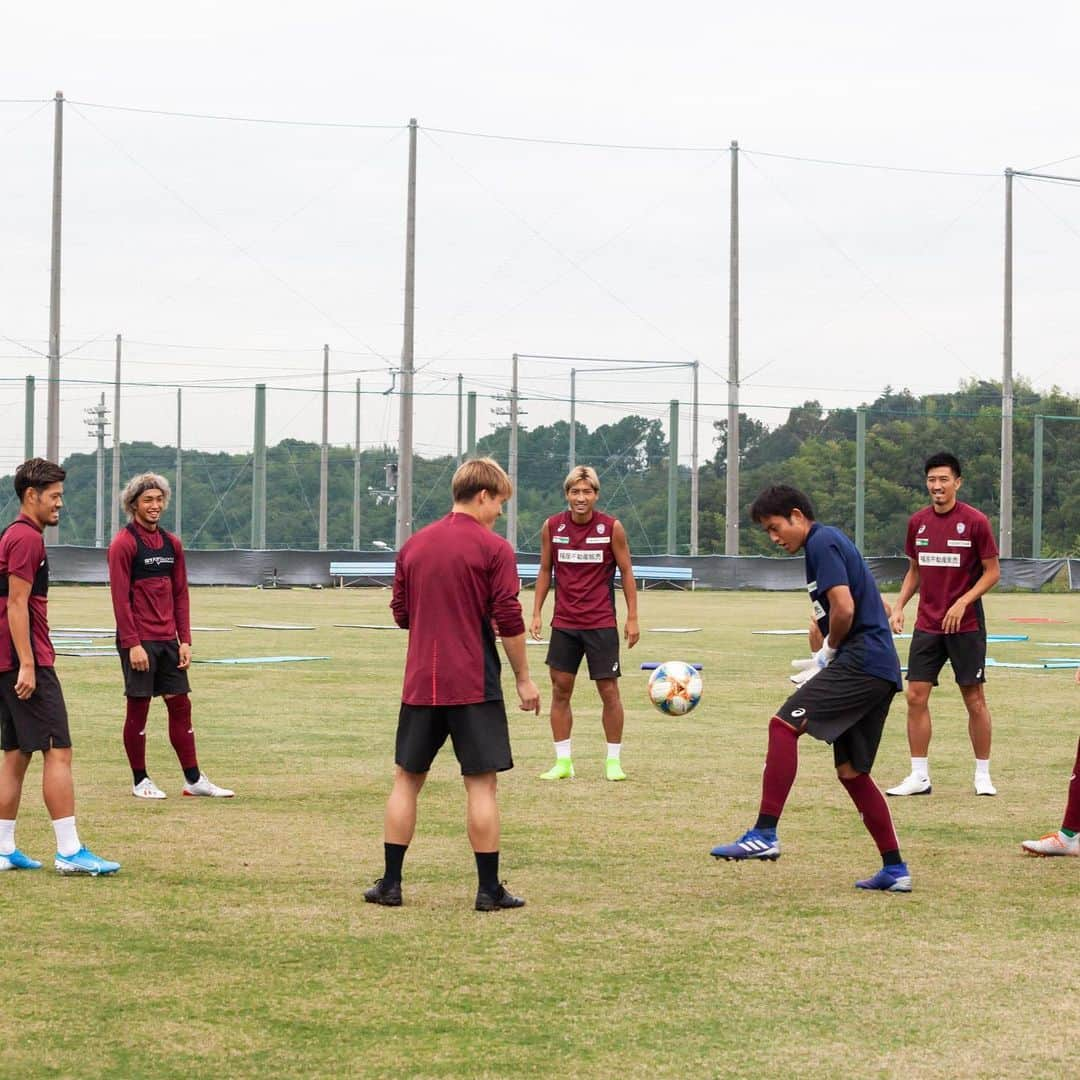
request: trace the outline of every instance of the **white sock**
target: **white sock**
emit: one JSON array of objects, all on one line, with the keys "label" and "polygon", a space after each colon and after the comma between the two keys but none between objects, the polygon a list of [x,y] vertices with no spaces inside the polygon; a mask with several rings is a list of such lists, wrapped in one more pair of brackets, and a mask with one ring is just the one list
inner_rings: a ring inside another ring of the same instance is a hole
[{"label": "white sock", "polygon": [[52,822],[56,836],[57,852],[60,856],[67,857],[73,855],[81,849],[81,845],[77,831],[74,816],[54,820]]},{"label": "white sock", "polygon": [[12,820],[0,819],[0,855],[9,855],[16,849],[15,840],[15,829],[16,821]]},{"label": "white sock", "polygon": [[989,777],[989,759],[975,759],[975,775]]},{"label": "white sock", "polygon": [[922,778],[929,778],[928,757],[911,757],[911,770],[913,775]]},{"label": "white sock", "polygon": [[554,742],[554,746],[557,759],[567,759],[571,758],[571,744],[572,740],[569,737],[568,739]]},{"label": "white sock", "polygon": [[617,760],[620,758],[621,750],[621,743],[613,744],[611,743],[607,743],[607,758]]}]

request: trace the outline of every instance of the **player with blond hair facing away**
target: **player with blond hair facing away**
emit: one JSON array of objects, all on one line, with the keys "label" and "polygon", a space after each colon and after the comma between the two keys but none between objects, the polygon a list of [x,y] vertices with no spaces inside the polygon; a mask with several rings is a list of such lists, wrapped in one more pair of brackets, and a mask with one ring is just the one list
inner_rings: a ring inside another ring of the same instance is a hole
[{"label": "player with blond hair facing away", "polygon": [[604,775],[609,782],[626,780],[621,761],[624,711],[619,692],[620,660],[615,598],[615,572],[620,572],[627,611],[624,634],[629,649],[639,641],[636,587],[626,533],[620,521],[595,509],[601,487],[596,471],[589,466],[574,466],[563,483],[568,509],[547,519],[541,529],[541,560],[535,591],[530,633],[535,640],[541,640],[542,610],[554,573],[555,605],[547,661],[552,685],[551,725],[556,761],[540,778],[544,780],[573,779],[571,699],[582,658],[587,660],[589,676],[595,683],[602,703],[601,719],[607,742]]},{"label": "player with blond hair facing away", "polygon": [[166,477],[146,472],[130,479],[121,495],[121,505],[130,520],[113,539],[108,550],[109,578],[126,699],[123,741],[133,776],[132,794],[140,799],[159,800],[167,796],[149,777],[146,767],[146,731],[151,698],[162,696],[167,710],[169,738],[185,777],[183,796],[233,797],[234,791],[214,785],[199,768],[192,722],[188,672],[191,661],[190,605],[186,565],[181,539],[159,527],[171,493]]},{"label": "player with blond hair facing away", "polygon": [[81,843],[76,826],[71,740],[64,694],[54,669],[55,653],[49,636],[48,617],[49,566],[43,536],[44,527],[58,525],[66,470],[39,457],[23,462],[14,473],[14,489],[20,501],[20,515],[0,534],[0,746],[4,752],[0,772],[0,870],[36,870],[42,865],[15,847],[15,827],[24,779],[34,752],[42,753],[42,793],[56,836],[55,870],[64,875],[115,875],[121,864],[98,857]]}]

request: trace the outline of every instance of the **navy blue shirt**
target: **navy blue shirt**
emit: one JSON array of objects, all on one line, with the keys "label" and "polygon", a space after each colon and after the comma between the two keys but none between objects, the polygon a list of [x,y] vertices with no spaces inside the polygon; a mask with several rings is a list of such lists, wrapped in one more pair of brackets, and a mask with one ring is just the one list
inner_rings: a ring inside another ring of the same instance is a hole
[{"label": "navy blue shirt", "polygon": [[854,601],[854,618],[848,634],[840,645],[832,664],[876,676],[894,683],[899,691],[903,688],[899,660],[877,585],[863,557],[849,538],[837,528],[814,522],[804,546],[807,587],[816,621],[823,634],[827,636],[829,631],[829,611],[828,590],[837,586],[848,586]]}]

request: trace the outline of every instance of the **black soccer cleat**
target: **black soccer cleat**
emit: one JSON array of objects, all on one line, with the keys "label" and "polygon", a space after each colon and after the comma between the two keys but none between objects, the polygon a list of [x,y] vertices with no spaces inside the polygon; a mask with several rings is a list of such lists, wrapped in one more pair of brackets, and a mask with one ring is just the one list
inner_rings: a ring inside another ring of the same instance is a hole
[{"label": "black soccer cleat", "polygon": [[493,893],[482,887],[478,888],[475,904],[475,910],[487,912],[502,909],[522,908],[527,902],[522,898],[513,895],[500,882],[497,893]]},{"label": "black soccer cleat", "polygon": [[379,904],[384,906],[397,907],[402,905],[402,894],[400,881],[388,882],[384,877],[376,880],[374,884],[363,893],[364,900],[369,903]]}]

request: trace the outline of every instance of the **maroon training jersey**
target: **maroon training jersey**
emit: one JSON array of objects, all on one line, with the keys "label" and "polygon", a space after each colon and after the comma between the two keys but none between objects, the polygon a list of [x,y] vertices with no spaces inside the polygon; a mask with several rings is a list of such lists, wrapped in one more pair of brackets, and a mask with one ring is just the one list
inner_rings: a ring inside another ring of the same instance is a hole
[{"label": "maroon training jersey", "polygon": [[149,531],[133,521],[133,525],[144,548],[159,550],[164,548],[167,535],[175,554],[171,575],[145,577],[133,581],[133,565],[139,546],[130,528],[125,527],[116,534],[108,549],[109,579],[119,647],[130,648],[144,641],[175,641],[191,644],[190,611],[186,565],[180,538],[160,529]]},{"label": "maroon training jersey", "polygon": [[617,567],[612,549],[612,537],[615,519],[595,510],[587,524],[574,524],[572,513],[568,510],[547,519],[547,526],[551,545],[555,584],[555,608],[551,626],[560,629],[599,629],[617,626],[614,592],[614,580]]},{"label": "maroon training jersey", "polygon": [[[31,584],[31,594],[28,601],[31,647],[36,667],[52,667],[55,663],[55,654],[49,635],[47,610],[48,566],[43,535],[37,524],[25,515],[21,514],[0,536],[0,576],[13,576]],[[7,612],[7,589],[0,598],[0,671],[16,670],[19,666],[19,659],[11,636]]]},{"label": "maroon training jersey", "polygon": [[525,626],[518,597],[520,585],[515,556],[508,542],[466,513],[451,513],[411,536],[397,553],[391,609],[397,625],[410,630],[402,698],[408,705],[462,705],[503,699],[500,680],[501,666],[495,643],[495,631],[506,638],[524,634]]},{"label": "maroon training jersey", "polygon": [[[941,515],[929,506],[915,513],[909,521],[905,551],[918,565],[920,580],[916,629],[930,633],[943,634],[942,621],[947,611],[983,575],[982,560],[997,557],[998,551],[987,517],[970,505],[957,501],[951,510]],[[958,633],[975,631],[984,628],[981,599],[967,608]]]}]

